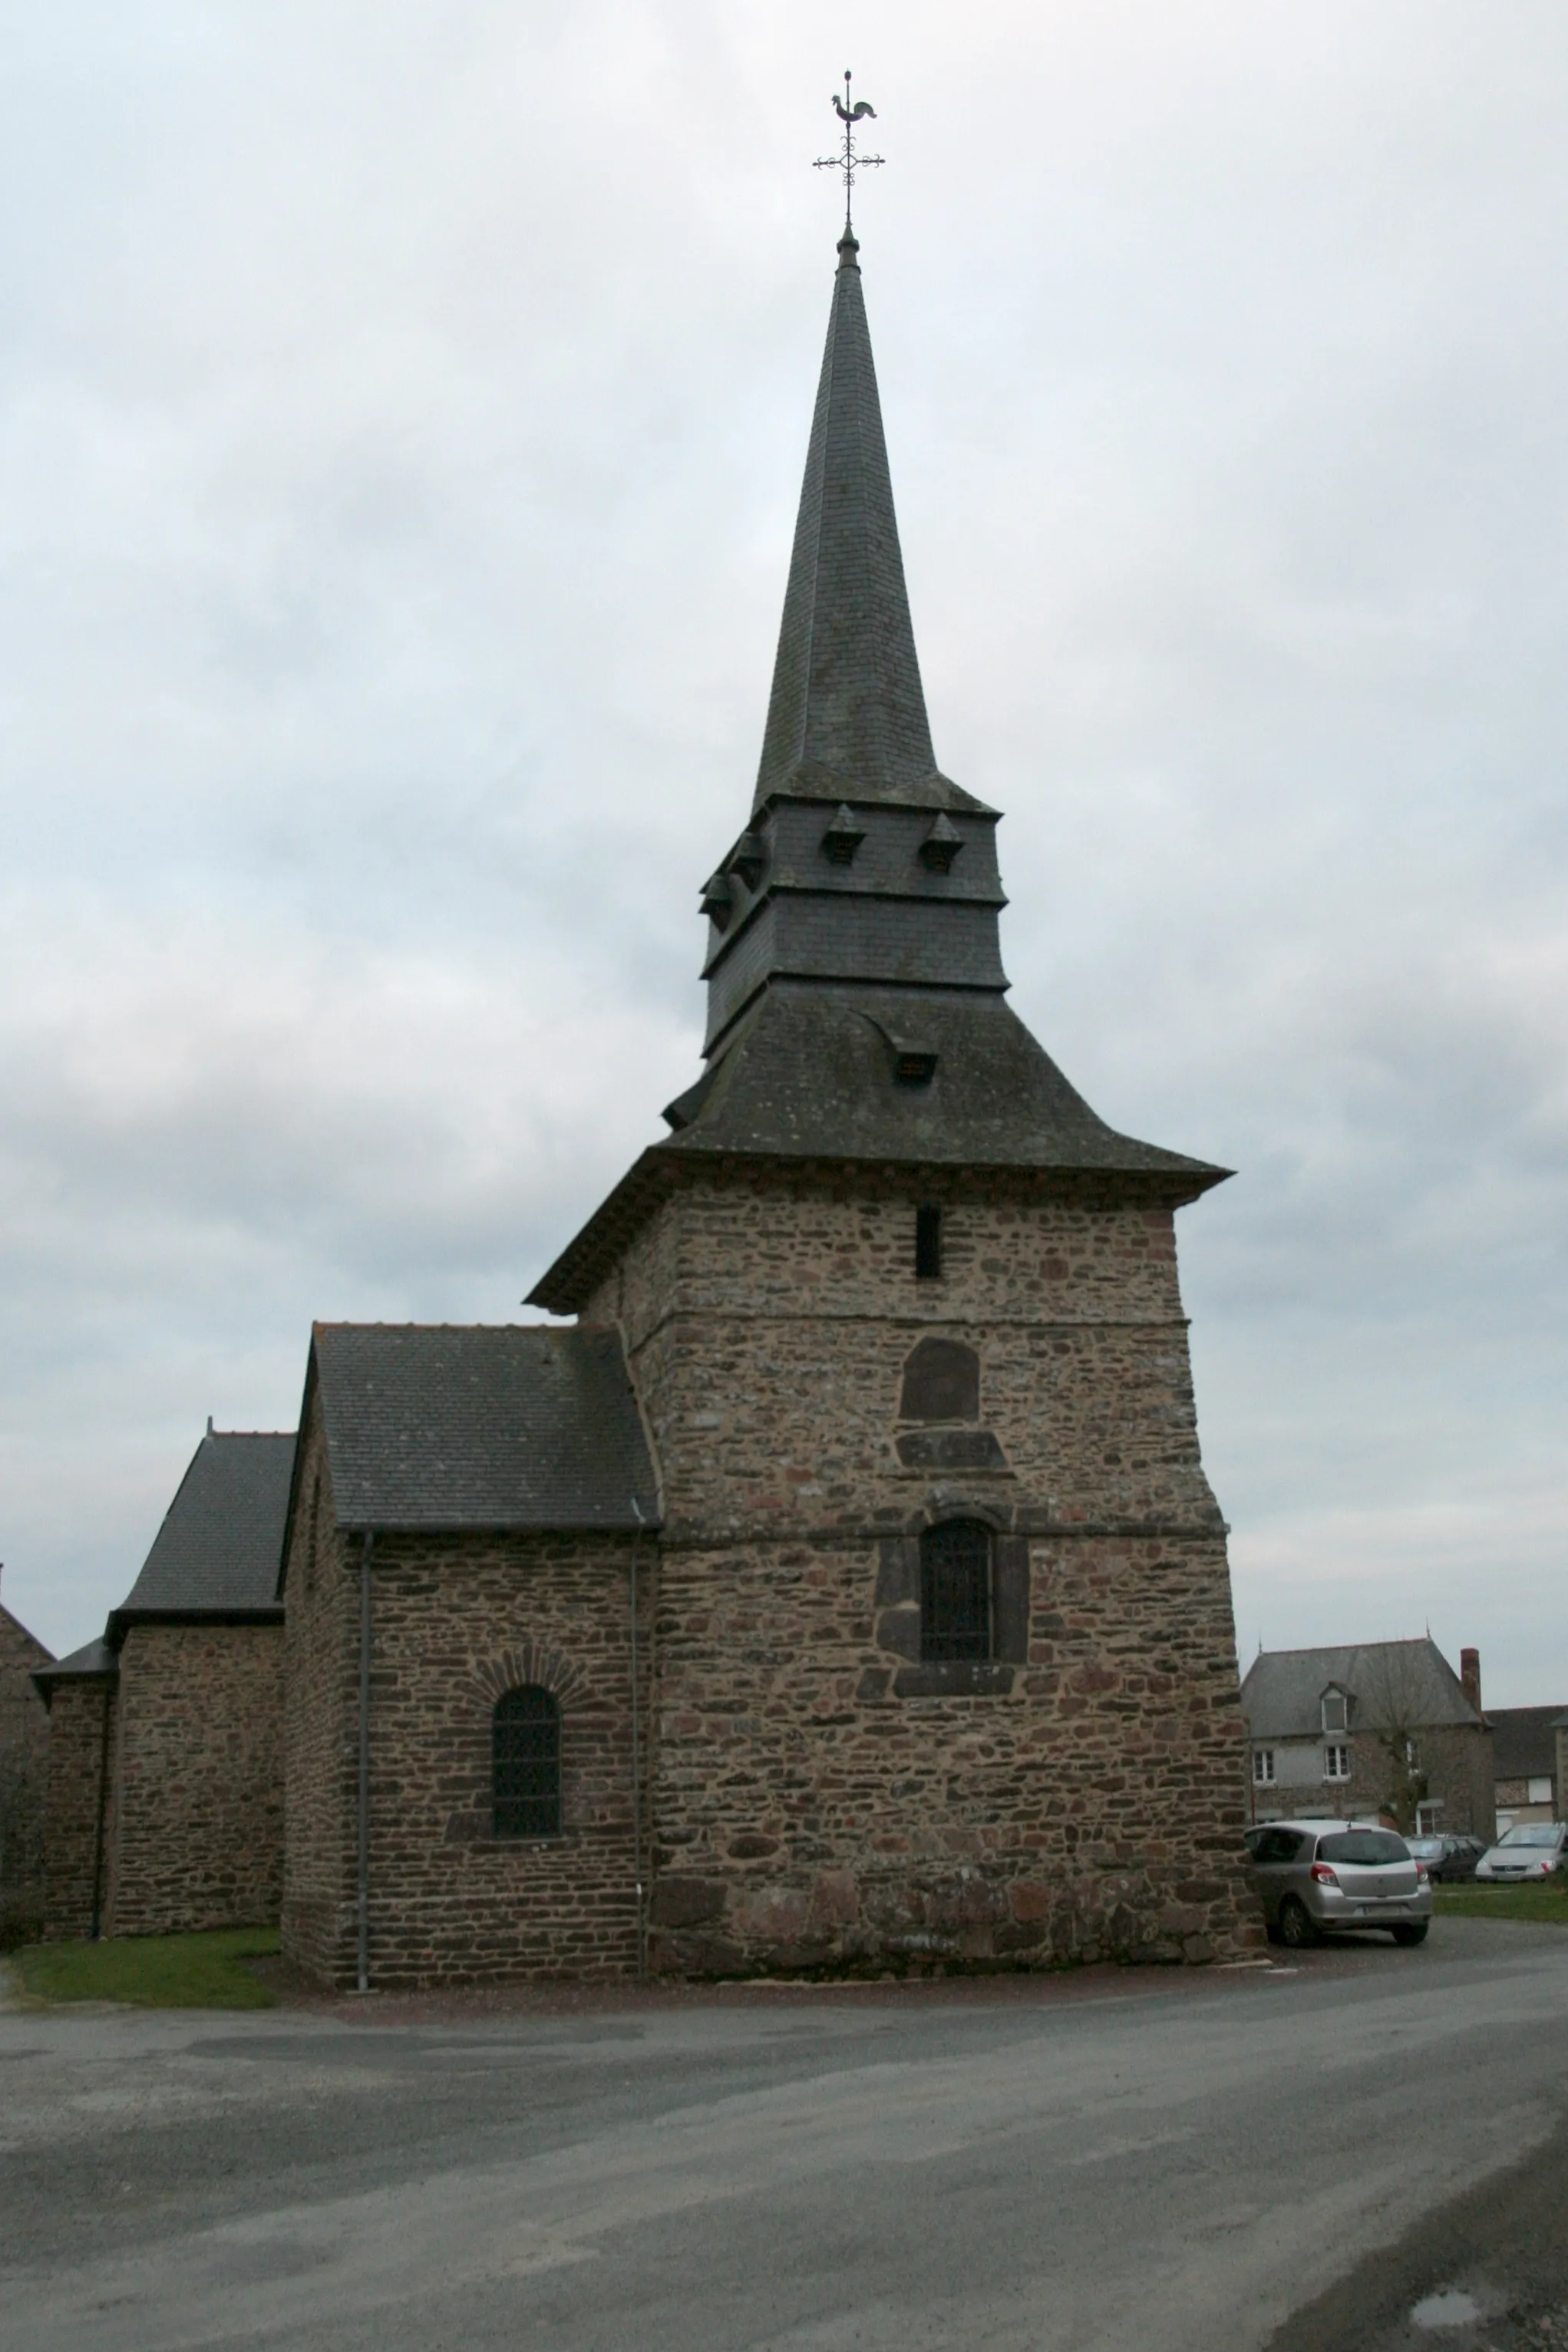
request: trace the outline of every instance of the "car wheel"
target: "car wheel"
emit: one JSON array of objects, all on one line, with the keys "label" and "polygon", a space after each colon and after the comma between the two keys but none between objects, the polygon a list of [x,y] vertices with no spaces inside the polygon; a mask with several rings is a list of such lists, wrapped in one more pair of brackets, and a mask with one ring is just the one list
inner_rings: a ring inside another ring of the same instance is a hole
[{"label": "car wheel", "polygon": [[1317,1930],[1301,1903],[1295,1896],[1288,1896],[1281,1903],[1279,1915],[1279,1933],[1281,1943],[1292,1949],[1300,1949],[1314,1944],[1317,1939]]},{"label": "car wheel", "polygon": [[1422,1922],[1396,1926],[1392,1930],[1395,1942],[1401,1947],[1416,1947],[1427,1939],[1429,1923]]}]

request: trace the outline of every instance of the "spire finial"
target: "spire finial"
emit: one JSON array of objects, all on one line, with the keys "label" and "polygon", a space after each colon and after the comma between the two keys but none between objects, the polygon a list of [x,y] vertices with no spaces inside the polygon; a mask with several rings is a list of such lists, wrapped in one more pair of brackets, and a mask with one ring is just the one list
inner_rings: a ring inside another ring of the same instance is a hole
[{"label": "spire finial", "polygon": [[835,92],[830,100],[844,127],[842,152],[836,155],[816,159],[814,168],[837,169],[842,175],[845,192],[845,239],[852,239],[852,201],[855,174],[861,168],[880,167],[885,160],[879,155],[858,154],[854,141],[854,125],[863,119],[876,120],[875,110],[866,101],[851,102],[852,73],[846,68],[844,75],[844,97],[841,100]]}]

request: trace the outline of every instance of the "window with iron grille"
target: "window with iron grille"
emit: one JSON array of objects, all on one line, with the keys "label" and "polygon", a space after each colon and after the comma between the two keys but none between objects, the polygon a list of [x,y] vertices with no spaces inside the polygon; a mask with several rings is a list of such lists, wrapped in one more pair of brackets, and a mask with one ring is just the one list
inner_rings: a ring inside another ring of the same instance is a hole
[{"label": "window with iron grille", "polygon": [[988,1660],[992,1654],[992,1548],[989,1529],[976,1522],[953,1519],[927,1528],[921,1538],[921,1660]]},{"label": "window with iron grille", "polygon": [[493,1717],[493,1780],[494,1833],[497,1838],[559,1836],[561,1828],[560,1719],[558,1700],[542,1686],[524,1685],[507,1692],[496,1702]]}]

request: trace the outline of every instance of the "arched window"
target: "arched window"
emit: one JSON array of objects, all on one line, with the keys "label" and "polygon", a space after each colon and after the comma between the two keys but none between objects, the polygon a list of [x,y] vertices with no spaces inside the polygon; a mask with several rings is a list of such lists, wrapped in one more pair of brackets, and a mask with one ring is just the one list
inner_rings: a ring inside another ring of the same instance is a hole
[{"label": "arched window", "polygon": [[992,1540],[988,1528],[975,1521],[949,1519],[926,1528],[921,1538],[921,1660],[988,1660],[992,1655]]},{"label": "arched window", "polygon": [[561,1830],[560,1716],[557,1699],[544,1687],[529,1685],[508,1690],[497,1701],[493,1715],[493,1779],[494,1833],[497,1838],[557,1836]]},{"label": "arched window", "polygon": [[901,1421],[928,1423],[975,1421],[979,1417],[979,1359],[975,1350],[960,1342],[930,1337],[920,1341],[904,1362],[899,1412]]}]

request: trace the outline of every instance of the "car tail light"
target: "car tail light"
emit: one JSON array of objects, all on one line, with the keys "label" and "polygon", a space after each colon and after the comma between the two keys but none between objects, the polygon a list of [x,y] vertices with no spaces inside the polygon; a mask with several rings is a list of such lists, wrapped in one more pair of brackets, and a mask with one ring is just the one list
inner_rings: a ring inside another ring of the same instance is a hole
[{"label": "car tail light", "polygon": [[1416,1865],[1418,1883],[1427,1881],[1429,1876],[1427,1866],[1418,1860]]},{"label": "car tail light", "polygon": [[1338,1887],[1340,1883],[1333,1867],[1325,1864],[1320,1862],[1312,1864],[1310,1874],[1312,1880],[1320,1885]]}]

